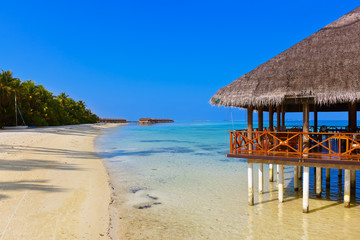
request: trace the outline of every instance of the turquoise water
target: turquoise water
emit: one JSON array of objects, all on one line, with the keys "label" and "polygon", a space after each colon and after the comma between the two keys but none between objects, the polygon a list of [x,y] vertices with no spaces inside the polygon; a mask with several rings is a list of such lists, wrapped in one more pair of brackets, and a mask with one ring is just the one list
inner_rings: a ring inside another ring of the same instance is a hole
[{"label": "turquoise water", "polygon": [[[116,205],[119,211],[121,232],[124,239],[239,239],[249,238],[254,239],[283,238],[305,239],[315,237],[319,233],[330,239],[341,236],[354,237],[360,234],[358,227],[360,223],[359,193],[353,203],[354,208],[346,209],[342,208],[342,179],[337,178],[337,170],[331,170],[331,188],[323,193],[323,199],[315,199],[313,170],[310,177],[310,209],[315,210],[309,214],[301,214],[302,205],[301,194],[293,192],[292,166],[285,166],[285,203],[278,203],[276,183],[268,183],[268,168],[264,165],[264,187],[265,191],[263,195],[255,194],[255,206],[251,207],[247,206],[247,160],[224,157],[229,152],[229,130],[246,128],[246,124],[242,122],[190,122],[141,126],[133,125],[104,130],[104,134],[97,138],[96,145],[100,156],[104,158],[110,174],[116,195]],[[347,121],[322,121],[319,125],[330,125],[345,126]],[[257,165],[255,164],[254,179],[257,185]],[[301,125],[301,123],[294,121],[287,125]]]}]

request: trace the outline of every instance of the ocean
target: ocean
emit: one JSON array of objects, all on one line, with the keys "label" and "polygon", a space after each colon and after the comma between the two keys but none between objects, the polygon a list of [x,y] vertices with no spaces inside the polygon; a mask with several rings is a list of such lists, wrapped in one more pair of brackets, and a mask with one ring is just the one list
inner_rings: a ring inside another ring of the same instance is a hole
[{"label": "ocean", "polygon": [[[360,237],[360,192],[358,188],[353,196],[352,207],[347,209],[343,208],[343,194],[342,179],[337,176],[337,169],[331,169],[331,189],[325,189],[325,180],[323,180],[323,193],[321,198],[316,198],[314,186],[314,171],[310,167],[310,213],[302,214],[302,194],[293,191],[293,166],[285,166],[285,203],[278,203],[276,182],[268,182],[268,166],[264,164],[264,193],[260,195],[257,191],[257,163],[254,167],[255,206],[248,206],[247,197],[247,165],[246,160],[225,157],[229,150],[229,130],[246,128],[246,122],[198,122],[159,124],[148,126],[129,125],[105,130],[96,140],[96,146],[98,153],[104,160],[110,175],[115,194],[115,205],[119,213],[119,226],[123,239],[289,239],[336,239],[341,238],[354,239]],[[330,125],[345,126],[347,121],[320,121],[318,125]],[[294,121],[287,125],[300,126],[302,122]],[[357,181],[359,186],[360,177],[358,172]]]}]

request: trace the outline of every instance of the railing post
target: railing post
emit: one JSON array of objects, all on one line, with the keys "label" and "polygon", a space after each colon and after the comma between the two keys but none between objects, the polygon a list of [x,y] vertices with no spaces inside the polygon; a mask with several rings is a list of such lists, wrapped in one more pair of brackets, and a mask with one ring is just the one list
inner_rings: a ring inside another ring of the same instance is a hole
[{"label": "railing post", "polygon": [[304,156],[303,155],[303,133],[300,133],[300,137],[299,140],[300,142],[299,147],[300,157]]},{"label": "railing post", "polygon": [[233,146],[233,132],[230,132],[230,153],[234,154],[232,153],[234,153],[233,150],[234,149]]}]

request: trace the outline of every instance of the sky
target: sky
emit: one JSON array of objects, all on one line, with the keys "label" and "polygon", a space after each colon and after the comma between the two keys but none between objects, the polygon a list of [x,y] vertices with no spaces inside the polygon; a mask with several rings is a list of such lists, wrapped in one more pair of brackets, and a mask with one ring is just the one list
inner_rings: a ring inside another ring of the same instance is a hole
[{"label": "sky", "polygon": [[[219,89],[300,41],[345,14],[358,7],[357,1],[321,1],[230,1],[226,0],[218,1],[171,1],[135,1],[8,1],[0,1],[1,6],[0,23],[0,69],[13,71],[13,76],[25,80],[32,80],[56,94],[65,92],[76,100],[83,100],[90,109],[100,117],[123,118],[130,120],[136,120],[141,117],[172,118],[179,121],[200,120],[231,120],[244,120],[246,112],[228,108],[211,106],[208,101]],[[343,119],[347,114],[336,114],[332,119]],[[330,114],[319,114],[320,119],[329,118]],[[299,119],[300,114],[292,114],[290,118]]]}]

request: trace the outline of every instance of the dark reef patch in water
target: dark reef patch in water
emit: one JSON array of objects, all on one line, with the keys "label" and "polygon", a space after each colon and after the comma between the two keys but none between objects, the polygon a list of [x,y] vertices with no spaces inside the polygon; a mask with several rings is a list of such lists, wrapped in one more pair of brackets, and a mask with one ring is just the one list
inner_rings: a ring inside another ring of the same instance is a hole
[{"label": "dark reef patch in water", "polygon": [[208,156],[213,154],[210,153],[194,153],[194,155],[203,156]]},{"label": "dark reef patch in water", "polygon": [[130,191],[134,194],[139,191],[143,190],[147,190],[146,189],[145,187],[135,186],[136,187],[132,187],[131,186]]},{"label": "dark reef patch in water", "polygon": [[100,155],[105,158],[110,158],[118,156],[149,156],[153,154],[168,153],[190,153],[194,152],[194,150],[190,148],[186,147],[165,147],[163,148],[156,148],[148,150],[132,151],[118,150],[113,152],[101,153]]}]

